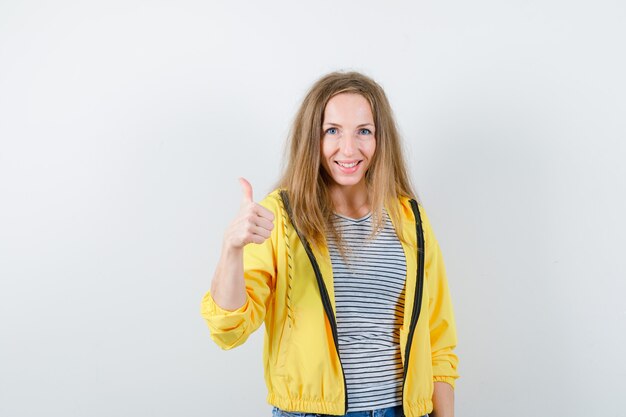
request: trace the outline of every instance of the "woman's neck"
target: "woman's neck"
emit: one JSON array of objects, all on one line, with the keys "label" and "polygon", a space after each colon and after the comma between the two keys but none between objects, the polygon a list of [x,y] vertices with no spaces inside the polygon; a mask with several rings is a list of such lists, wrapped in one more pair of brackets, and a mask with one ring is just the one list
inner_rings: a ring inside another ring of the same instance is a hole
[{"label": "woman's neck", "polygon": [[366,186],[363,182],[353,186],[341,186],[337,185],[330,187],[329,192],[334,207],[334,212],[352,218],[359,218],[364,216],[369,213],[371,209]]}]

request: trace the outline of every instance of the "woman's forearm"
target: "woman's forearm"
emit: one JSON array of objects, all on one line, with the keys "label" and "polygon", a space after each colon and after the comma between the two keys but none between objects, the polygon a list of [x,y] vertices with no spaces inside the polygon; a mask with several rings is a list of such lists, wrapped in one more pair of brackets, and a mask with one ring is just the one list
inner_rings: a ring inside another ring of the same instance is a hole
[{"label": "woman's forearm", "polygon": [[211,294],[217,305],[223,309],[232,311],[244,305],[247,297],[245,283],[243,276],[243,248],[235,248],[224,245],[222,251],[211,285]]},{"label": "woman's forearm", "polygon": [[430,417],[454,417],[454,390],[451,385],[445,382],[434,382],[433,407],[433,411],[430,415]]}]

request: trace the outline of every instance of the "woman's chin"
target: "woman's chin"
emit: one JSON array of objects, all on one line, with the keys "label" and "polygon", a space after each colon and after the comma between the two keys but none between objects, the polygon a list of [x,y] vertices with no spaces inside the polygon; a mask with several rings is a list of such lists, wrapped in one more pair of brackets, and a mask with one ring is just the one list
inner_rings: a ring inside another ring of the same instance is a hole
[{"label": "woman's chin", "polygon": [[338,177],[334,177],[333,180],[336,186],[343,187],[341,188],[353,187],[359,185],[363,182],[364,182],[364,178],[352,178]]}]

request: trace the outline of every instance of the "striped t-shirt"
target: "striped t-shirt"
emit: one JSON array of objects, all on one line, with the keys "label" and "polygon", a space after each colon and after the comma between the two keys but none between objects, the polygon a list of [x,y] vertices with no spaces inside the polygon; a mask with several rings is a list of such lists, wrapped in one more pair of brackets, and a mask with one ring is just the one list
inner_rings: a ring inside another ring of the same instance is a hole
[{"label": "striped t-shirt", "polygon": [[340,358],[344,369],[348,395],[348,411],[362,411],[402,405],[402,392],[403,370],[399,342],[399,328],[403,317],[406,268],[405,254],[386,211],[383,211],[384,229],[371,241],[366,240],[372,228],[371,213],[359,219],[352,219],[335,213],[333,223],[341,235],[344,245],[348,248],[346,264],[340,255],[335,240],[330,236],[328,242],[334,278],[335,298]]}]

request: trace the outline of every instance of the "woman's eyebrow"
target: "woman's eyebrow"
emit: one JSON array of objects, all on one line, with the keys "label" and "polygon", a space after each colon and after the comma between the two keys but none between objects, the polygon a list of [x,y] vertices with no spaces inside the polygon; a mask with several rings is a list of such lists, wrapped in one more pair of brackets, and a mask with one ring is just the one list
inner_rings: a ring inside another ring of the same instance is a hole
[{"label": "woman's eyebrow", "polygon": [[[341,127],[341,125],[333,122],[324,122],[323,125],[325,125],[336,126]],[[375,125],[371,123],[363,123],[356,126],[358,127],[371,126],[373,127]]]}]

